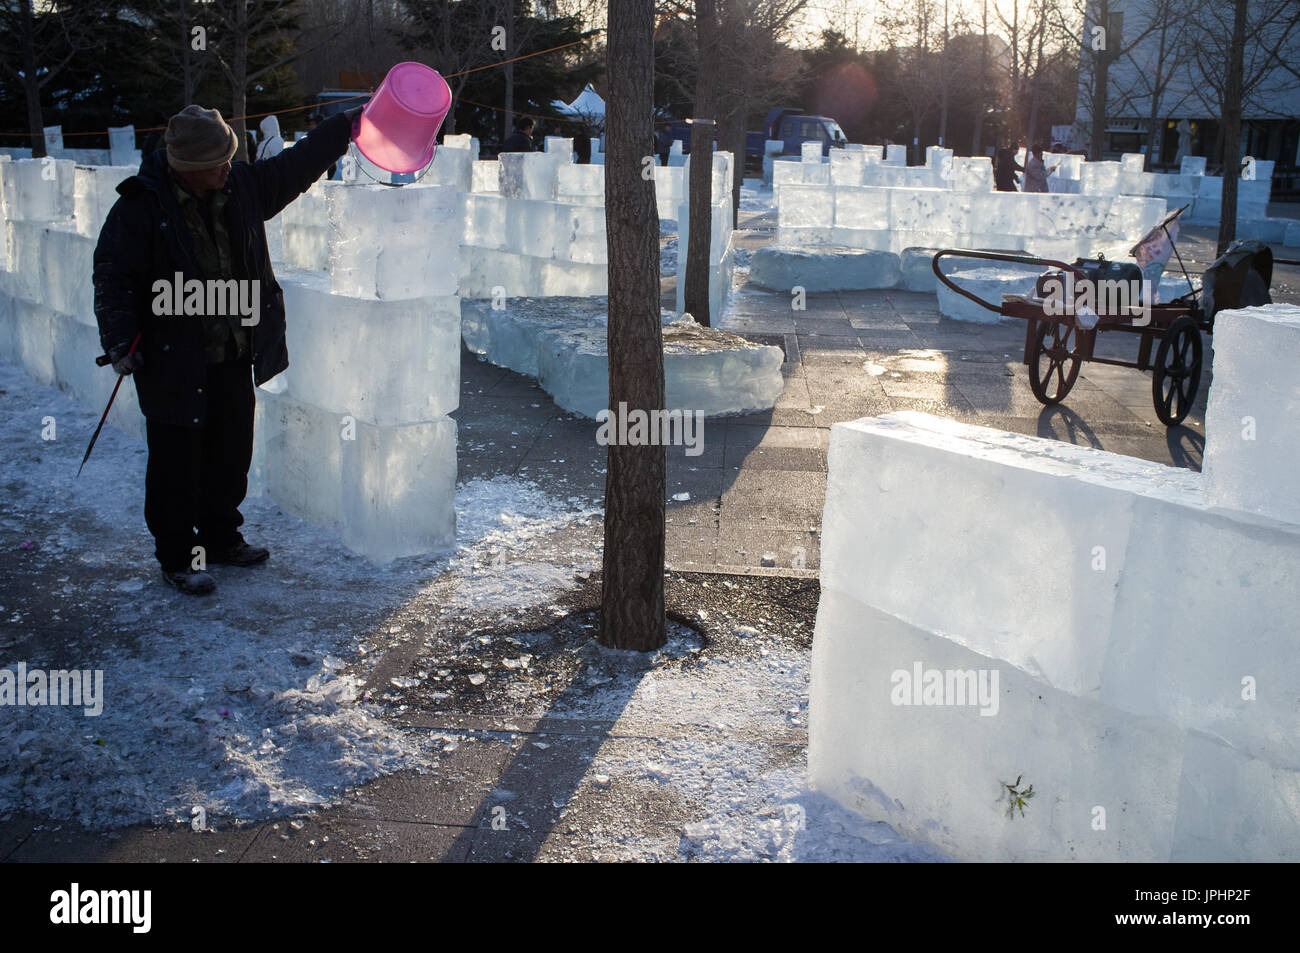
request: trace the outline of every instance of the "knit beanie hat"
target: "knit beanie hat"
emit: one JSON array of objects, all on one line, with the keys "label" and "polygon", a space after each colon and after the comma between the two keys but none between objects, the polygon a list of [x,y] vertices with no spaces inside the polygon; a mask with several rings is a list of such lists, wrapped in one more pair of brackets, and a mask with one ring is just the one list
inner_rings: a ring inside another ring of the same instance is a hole
[{"label": "knit beanie hat", "polygon": [[231,159],[237,149],[237,138],[235,132],[224,120],[218,110],[204,108],[198,105],[189,105],[169,120],[164,139],[169,163],[172,168],[184,172],[205,170],[221,166]]}]

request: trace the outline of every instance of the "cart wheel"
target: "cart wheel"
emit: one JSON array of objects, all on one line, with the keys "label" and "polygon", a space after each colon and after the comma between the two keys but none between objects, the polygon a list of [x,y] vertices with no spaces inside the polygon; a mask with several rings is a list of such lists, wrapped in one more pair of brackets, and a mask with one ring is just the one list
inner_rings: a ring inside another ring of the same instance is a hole
[{"label": "cart wheel", "polygon": [[1078,335],[1072,324],[1060,322],[1040,321],[1035,338],[1029,366],[1029,376],[1031,388],[1036,398],[1044,405],[1053,405],[1062,401],[1076,382],[1082,361],[1080,355]]},{"label": "cart wheel", "polygon": [[1202,363],[1202,345],[1199,328],[1195,320],[1189,317],[1180,317],[1171,324],[1162,337],[1156,354],[1152,387],[1154,408],[1159,420],[1169,428],[1180,424],[1189,412],[1198,392]]}]

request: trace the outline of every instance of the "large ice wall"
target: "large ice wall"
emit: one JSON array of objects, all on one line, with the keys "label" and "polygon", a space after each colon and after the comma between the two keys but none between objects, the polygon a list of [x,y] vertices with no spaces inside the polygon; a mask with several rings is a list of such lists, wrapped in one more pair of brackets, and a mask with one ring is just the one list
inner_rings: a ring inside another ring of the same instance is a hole
[{"label": "large ice wall", "polygon": [[788,184],[781,188],[778,211],[778,243],[782,245],[832,245],[897,253],[914,246],[1003,249],[1020,246],[1040,256],[1069,260],[1104,250],[1112,257],[1118,245],[1122,254],[1165,214],[1165,200],[1152,197],[959,191],[945,188],[909,188]]},{"label": "large ice wall", "polygon": [[[448,548],[454,543],[455,423],[448,415],[458,406],[460,349],[458,284],[462,222],[457,190],[445,185],[397,189],[320,182],[282,214],[279,226],[282,262],[277,275],[286,303],[290,368],[258,391],[257,424],[250,492],[267,491],[285,508],[315,522],[338,527],[347,546],[376,561]],[[93,362],[102,351],[93,310],[91,256],[118,184],[132,170],[113,167],[79,167],[57,160],[0,161],[0,188],[5,238],[0,284],[0,352],[43,383],[57,385],[97,412],[106,404],[117,375]],[[143,439],[145,429],[132,385],[121,388],[109,422]]]},{"label": "large ice wall", "polygon": [[[850,807],[967,860],[1278,860],[1294,858],[1300,837],[1300,658],[1294,650],[1294,625],[1300,602],[1292,577],[1300,552],[1300,525],[1208,507],[1200,475],[1098,450],[972,426],[917,413],[897,413],[832,427],[811,690],[809,772],[814,785]],[[1021,809],[1012,807],[1008,786],[1035,791]],[[983,677],[986,695],[964,694]],[[1234,370],[1216,367],[1215,388]]]}]

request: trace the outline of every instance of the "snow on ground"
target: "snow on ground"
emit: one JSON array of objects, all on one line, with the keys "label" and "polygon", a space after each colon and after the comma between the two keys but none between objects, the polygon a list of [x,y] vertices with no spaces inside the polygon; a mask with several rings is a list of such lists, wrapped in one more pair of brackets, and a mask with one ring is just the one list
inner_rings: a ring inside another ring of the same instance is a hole
[{"label": "snow on ground", "polygon": [[[632,726],[654,725],[653,738],[638,746],[605,744],[593,761],[582,783],[596,787],[620,781],[655,785],[680,799],[698,819],[687,824],[676,841],[615,831],[617,842],[607,845],[616,855],[630,860],[673,859],[721,861],[929,861],[946,859],[938,850],[902,838],[887,824],[868,821],[807,788],[802,730],[806,730],[810,657],[807,650],[784,646],[769,633],[746,627],[736,632],[745,649],[712,658],[693,646],[682,628],[674,624],[672,637],[648,671],[620,673],[619,652],[591,652],[588,682],[614,676],[589,697],[569,707],[553,707],[550,715],[573,718],[618,718]],[[783,736],[788,757],[772,758]]]},{"label": "snow on ground", "polygon": [[[551,563],[547,534],[590,516],[591,510],[551,496],[528,482],[500,477],[458,488],[458,552],[375,567],[345,550],[336,535],[283,513],[268,499],[250,499],[244,507],[247,537],[272,545],[272,562],[249,570],[214,566],[219,592],[202,600],[179,595],[161,585],[142,517],[144,447],[106,427],[80,480],[73,476],[96,418],[55,390],[38,386],[9,364],[0,363],[4,499],[0,509],[0,546],[25,553],[1,599],[0,664],[6,667],[103,669],[105,701],[98,718],[67,707],[11,707],[0,722],[0,813],[20,808],[103,827],[189,815],[191,807],[251,819],[326,804],[345,787],[420,762],[419,745],[383,720],[381,709],[357,697],[365,672],[391,634],[385,617],[452,573],[456,601],[471,605],[509,593],[516,605],[545,603],[572,583],[572,568]],[[476,570],[496,553],[510,553],[509,586]],[[41,419],[56,417],[58,440],[41,441]]]}]

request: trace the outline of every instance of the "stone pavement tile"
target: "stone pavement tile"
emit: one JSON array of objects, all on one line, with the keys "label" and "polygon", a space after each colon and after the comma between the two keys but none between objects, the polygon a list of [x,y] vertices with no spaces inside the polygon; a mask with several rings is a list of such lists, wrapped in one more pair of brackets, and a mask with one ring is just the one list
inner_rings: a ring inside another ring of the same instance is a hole
[{"label": "stone pavement tile", "polygon": [[1037,414],[1043,406],[1034,396],[1025,382],[1002,377],[995,381],[971,377],[959,377],[954,382],[957,391],[971,403],[977,415],[992,414],[1031,417]]},{"label": "stone pavement tile", "polygon": [[815,427],[797,427],[766,425],[754,425],[744,422],[742,418],[732,418],[728,423],[726,434],[726,446],[729,453],[735,450],[745,451],[755,449],[791,448],[825,450],[827,446],[825,431]]},{"label": "stone pavement tile", "polygon": [[[731,475],[721,467],[696,467],[683,463],[671,463],[668,468],[666,481],[668,493],[667,505],[670,515],[675,515],[674,511],[681,511],[693,516],[701,516],[700,510],[716,503]],[[689,492],[691,498],[686,501],[672,501],[672,495]]]},{"label": "stone pavement tile", "polygon": [[743,471],[737,471],[736,483],[723,494],[720,524],[723,532],[728,525],[756,524],[762,522],[776,526],[804,529],[819,525],[825,493],[826,472],[784,471]]},{"label": "stone pavement tile", "polygon": [[729,447],[727,461],[732,472],[737,471],[741,468],[759,470],[798,470],[803,471],[824,469],[826,465],[826,451],[818,449],[791,447],[759,447],[747,450],[743,447],[737,445],[735,448]]},{"label": "stone pavement tile", "polygon": [[254,842],[258,834],[258,827],[243,826],[224,829],[220,820],[214,820],[215,831],[196,832],[187,824],[179,823],[160,828],[135,827],[103,832],[86,830],[76,825],[63,825],[56,831],[48,820],[42,824],[43,830],[35,831],[4,859],[8,862],[135,862],[154,863],[159,861],[223,863],[237,861]]},{"label": "stone pavement tile", "polygon": [[785,408],[774,411],[773,420],[774,425],[794,427],[811,426],[829,427],[824,417],[825,405],[812,404],[803,408]]},{"label": "stone pavement tile", "polygon": [[904,373],[897,377],[891,372],[879,376],[880,385],[887,397],[893,400],[899,398],[931,400],[946,400],[951,398],[960,401],[964,399],[953,381],[945,374],[919,373]]},{"label": "stone pavement tile", "polygon": [[833,336],[853,336],[854,330],[843,313],[826,311],[820,312],[796,311],[793,316],[797,333],[804,335]]},{"label": "stone pavement tile", "polygon": [[764,553],[775,554],[775,567],[782,568],[817,570],[820,559],[820,532],[814,532],[811,527],[820,524],[820,511],[816,522],[803,529],[768,525],[768,520],[749,521],[742,525],[726,524],[720,530],[717,547],[717,561],[718,565],[754,567],[762,567]]},{"label": "stone pavement tile", "polygon": [[796,310],[792,307],[796,300],[795,295],[782,293],[772,295],[769,300],[773,315],[784,309],[790,309],[796,322],[813,318],[844,318],[844,308],[837,293],[833,292],[812,292],[804,295],[802,309]]},{"label": "stone pavement tile", "polygon": [[0,862],[4,861],[14,850],[33,834],[33,828],[40,826],[44,826],[47,822],[36,815],[32,815],[21,813],[15,813],[0,821]]},{"label": "stone pavement tile", "polygon": [[853,345],[843,345],[836,347],[828,347],[823,344],[813,347],[801,344],[801,362],[806,374],[816,373],[818,368],[826,366],[861,366],[867,359],[867,351],[855,342]]},{"label": "stone pavement tile", "polygon": [[[958,351],[976,346],[979,340],[978,333],[969,330],[951,327],[960,322],[948,322],[943,325],[924,326],[912,325],[911,329],[921,347],[942,350]],[[973,324],[966,327],[975,327]]]},{"label": "stone pavement tile", "polygon": [[915,411],[962,420],[974,416],[974,408],[968,399],[955,390],[941,398],[890,397],[890,402],[892,411]]},{"label": "stone pavement tile", "polygon": [[[640,844],[639,854],[647,850],[663,861],[676,861],[684,826],[695,814],[694,807],[670,787],[639,778],[602,776],[598,783],[585,784],[565,806],[558,824],[542,844],[535,859],[545,861],[615,861],[626,857],[625,844],[633,839]],[[618,751],[625,747],[632,749],[630,743],[611,740],[607,747]]]},{"label": "stone pavement tile", "polygon": [[673,523],[668,525],[666,536],[666,561],[669,566],[681,570],[698,569],[705,570],[712,569],[715,563],[718,535],[718,522],[716,518],[706,523],[699,521],[696,525]]},{"label": "stone pavement tile", "polygon": [[922,346],[920,338],[910,328],[896,329],[858,328],[857,333],[858,339],[862,347],[869,351],[894,352],[903,349],[918,348]]},{"label": "stone pavement tile", "polygon": [[439,732],[454,739],[455,751],[442,755],[435,768],[422,773],[407,771],[379,778],[351,792],[334,813],[338,816],[358,819],[426,823],[456,826],[472,826],[480,820],[482,808],[513,749],[511,742],[499,738],[472,735],[462,732]]},{"label": "stone pavement tile", "polygon": [[395,863],[418,862],[456,862],[465,860],[468,849],[470,828],[463,827],[373,820],[323,814],[292,821],[284,820],[262,825],[257,838],[241,858],[239,862],[338,863],[370,861]]},{"label": "stone pavement tile", "polygon": [[479,834],[504,832],[493,827],[494,819],[498,825],[504,820],[507,831],[522,831],[534,834],[545,834],[556,826],[562,809],[582,785],[594,759],[608,739],[605,735],[539,733],[523,737],[518,741],[484,804],[473,840],[476,846],[484,842]]}]

